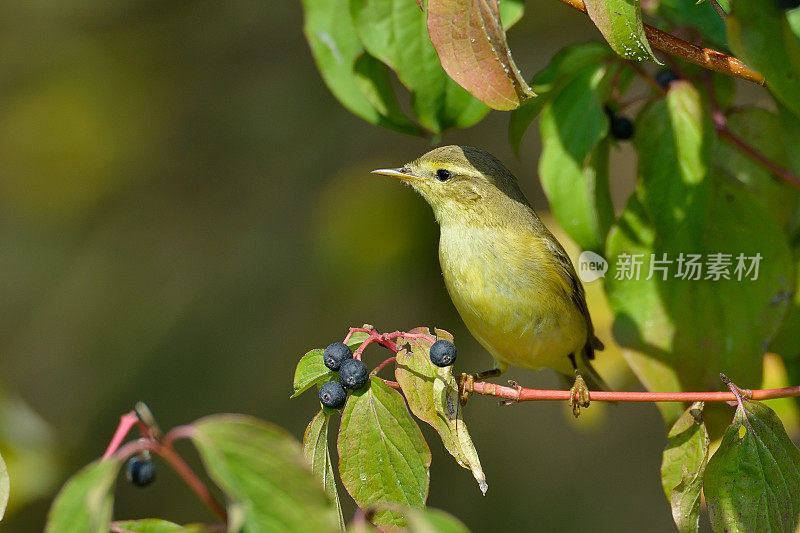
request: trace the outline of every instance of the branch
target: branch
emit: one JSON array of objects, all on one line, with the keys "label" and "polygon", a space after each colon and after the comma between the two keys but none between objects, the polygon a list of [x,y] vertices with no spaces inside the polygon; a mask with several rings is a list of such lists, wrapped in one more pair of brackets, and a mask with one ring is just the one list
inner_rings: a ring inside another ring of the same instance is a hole
[{"label": "branch", "polygon": [[[642,392],[620,391],[590,391],[590,401],[638,402],[673,402],[718,401],[731,402],[740,399],[732,392]],[[571,391],[565,390],[552,390],[530,389],[519,387],[508,387],[486,382],[475,382],[469,392],[497,397],[519,402],[524,401],[569,400]],[[755,400],[765,400],[800,396],[800,386],[783,388],[755,390],[742,390],[744,398]]]},{"label": "branch", "polygon": [[[694,45],[670,34],[647,24],[643,24],[646,38],[653,47],[669,54],[674,55],[708,69],[735,77],[761,85],[766,87],[766,81],[762,74],[749,68],[739,59],[715,50]],[[583,0],[559,0],[562,2],[582,12],[587,13],[586,7]]]},{"label": "branch", "polygon": [[[703,392],[645,392],[623,391],[589,391],[590,401],[635,402],[684,402],[707,401],[734,402],[742,399],[763,400],[800,396],[800,386],[771,389],[751,390],[741,389],[732,384],[724,374],[720,374],[721,380],[731,388],[730,392],[719,391]],[[487,382],[474,382],[470,385],[468,380],[464,392],[497,397],[516,402],[526,401],[569,400],[571,395],[570,390],[548,390],[523,388],[515,383],[510,387]],[[358,349],[371,342],[390,342],[388,348],[396,353],[400,350],[399,346],[387,339],[406,338],[424,338],[432,342],[436,340],[433,336],[422,333],[410,333],[399,331],[381,334],[370,325],[363,328],[351,328],[346,340],[355,332],[369,333],[369,336]],[[372,373],[373,375],[386,366],[396,361],[396,357],[390,357],[378,365]],[[397,382],[383,379],[384,383],[393,388],[400,388]],[[169,442],[169,434],[165,442]]]}]

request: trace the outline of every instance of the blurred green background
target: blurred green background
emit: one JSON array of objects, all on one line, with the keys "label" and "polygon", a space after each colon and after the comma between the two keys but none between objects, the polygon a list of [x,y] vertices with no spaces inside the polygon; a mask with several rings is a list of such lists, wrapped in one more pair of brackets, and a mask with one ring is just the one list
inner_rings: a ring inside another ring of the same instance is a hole
[{"label": "blurred green background", "polygon": [[[342,338],[350,326],[368,322],[385,331],[435,325],[455,333],[462,369],[482,370],[489,360],[459,320],[443,287],[436,254],[437,229],[428,207],[407,188],[367,173],[371,168],[399,165],[429,149],[431,142],[372,127],[343,110],[322,84],[302,35],[300,2],[181,0],[32,0],[0,3],[0,451],[8,462],[12,481],[10,508],[0,530],[40,531],[53,493],[66,477],[103,452],[120,415],[143,399],[165,429],[214,412],[245,412],[280,424],[299,437],[318,406],[313,394],[289,401],[294,365],[304,352]],[[500,529],[585,531],[672,530],[658,471],[665,439],[661,420],[654,405],[594,406],[575,424],[564,405],[546,403],[501,407],[490,398],[473,398],[465,414],[488,477],[490,490],[484,498],[468,473],[452,461],[433,432],[423,428],[434,454],[429,504],[450,511],[475,531]],[[509,35],[518,65],[530,77],[563,45],[599,37],[587,18],[556,2],[528,2],[528,13]],[[119,518],[158,516],[176,521],[214,520],[162,463],[157,483],[144,491],[120,482],[115,515]],[[547,209],[535,176],[539,147],[533,127],[519,159],[511,153],[506,137],[507,115],[496,112],[472,129],[445,134],[443,142],[481,146],[507,162],[536,206]],[[615,387],[633,387],[612,348],[600,366]],[[634,164],[623,148],[613,158],[615,185],[631,184]],[[558,383],[552,374],[512,370],[508,376],[528,386],[553,387]],[[603,340],[610,341],[598,285],[587,288]],[[352,517],[353,505],[345,496],[345,517]],[[190,445],[180,448],[196,460]]]}]

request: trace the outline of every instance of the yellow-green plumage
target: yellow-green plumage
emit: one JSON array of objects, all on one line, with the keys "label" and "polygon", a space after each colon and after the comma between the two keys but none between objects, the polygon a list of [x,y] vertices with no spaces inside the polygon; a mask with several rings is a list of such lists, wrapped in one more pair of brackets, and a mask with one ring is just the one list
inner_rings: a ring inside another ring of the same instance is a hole
[{"label": "yellow-green plumage", "polygon": [[567,376],[574,374],[573,360],[592,388],[604,387],[589,363],[595,348],[602,349],[602,343],[595,337],[582,286],[562,246],[542,223],[521,192],[513,175],[490,154],[473,147],[445,146],[431,151],[401,168],[380,170],[374,172],[399,177],[414,187],[431,205],[440,227],[439,257],[446,286],[456,308],[470,331],[495,359],[497,368],[504,370],[508,365],[534,369],[549,367]]}]

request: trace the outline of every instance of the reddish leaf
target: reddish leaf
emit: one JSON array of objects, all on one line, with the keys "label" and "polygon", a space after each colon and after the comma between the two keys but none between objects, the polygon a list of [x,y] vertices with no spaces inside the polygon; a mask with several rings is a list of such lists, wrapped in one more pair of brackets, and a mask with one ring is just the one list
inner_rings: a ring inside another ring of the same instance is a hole
[{"label": "reddish leaf", "polygon": [[477,98],[494,109],[503,110],[513,110],[535,95],[523,78],[513,61],[501,22],[497,0],[429,0],[427,23],[429,34],[444,69],[450,77]]}]

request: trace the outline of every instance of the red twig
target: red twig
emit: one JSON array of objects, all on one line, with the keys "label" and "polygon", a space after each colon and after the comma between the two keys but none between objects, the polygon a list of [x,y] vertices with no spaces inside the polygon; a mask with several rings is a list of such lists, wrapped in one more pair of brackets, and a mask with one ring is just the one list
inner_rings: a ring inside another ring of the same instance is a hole
[{"label": "red twig", "polygon": [[[590,391],[590,401],[639,402],[675,402],[718,401],[731,402],[741,399],[733,392],[716,391],[708,392],[645,392],[623,391]],[[498,397],[513,401],[569,400],[571,394],[569,390],[552,390],[530,389],[518,386],[509,387],[487,382],[475,382],[466,392]],[[374,329],[351,328],[349,336],[355,331],[367,333],[371,336],[363,342],[391,342],[388,348],[397,353],[401,348],[388,339],[404,338],[424,338],[432,342],[436,340],[433,336],[422,333],[411,333],[396,331],[391,333],[381,334]],[[800,396],[800,386],[773,389],[749,390],[735,388],[744,399],[764,400]],[[397,359],[393,357],[387,359],[375,368],[374,374]],[[399,388],[399,384],[389,380],[382,380],[390,387]],[[727,378],[721,375],[724,382],[728,384]]]},{"label": "red twig", "polygon": [[[590,401],[640,402],[683,402],[706,401],[738,401],[737,396],[732,392],[642,392],[620,391],[590,391]],[[486,382],[477,382],[473,384],[471,392],[479,394],[519,401],[569,400],[570,391],[564,390],[546,390],[508,387]],[[742,390],[745,398],[756,400],[765,400],[789,397],[800,396],[800,386],[773,389],[751,390]]]},{"label": "red twig", "polygon": [[102,457],[102,460],[105,461],[114,454],[120,446],[131,429],[135,425],[139,422],[135,412],[131,411],[122,415],[118,426],[107,448]]},{"label": "red twig", "polygon": [[406,338],[423,338],[432,342],[436,340],[433,336],[423,333],[412,333],[397,331],[381,334],[370,326],[366,325],[361,328],[351,328],[343,342],[347,342],[355,332],[366,333],[369,335],[355,351],[353,354],[354,358],[360,360],[363,352],[368,345],[375,342],[396,353],[401,349],[393,340],[401,337]]}]

